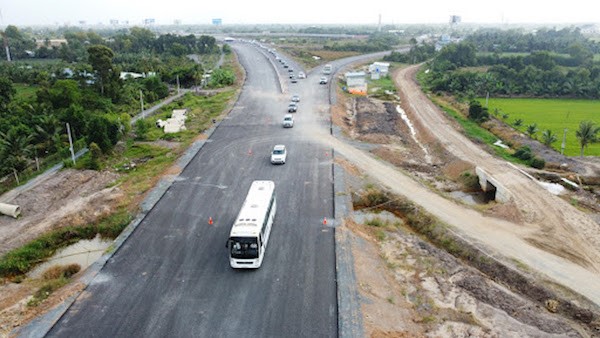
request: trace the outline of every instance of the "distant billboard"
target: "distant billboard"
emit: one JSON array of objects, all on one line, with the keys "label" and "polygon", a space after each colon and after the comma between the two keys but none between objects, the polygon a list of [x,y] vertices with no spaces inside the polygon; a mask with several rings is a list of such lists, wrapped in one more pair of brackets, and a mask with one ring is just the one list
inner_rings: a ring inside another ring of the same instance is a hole
[{"label": "distant billboard", "polygon": [[215,18],[217,19],[212,19],[212,24],[215,25],[222,25],[222,19],[220,18]]}]

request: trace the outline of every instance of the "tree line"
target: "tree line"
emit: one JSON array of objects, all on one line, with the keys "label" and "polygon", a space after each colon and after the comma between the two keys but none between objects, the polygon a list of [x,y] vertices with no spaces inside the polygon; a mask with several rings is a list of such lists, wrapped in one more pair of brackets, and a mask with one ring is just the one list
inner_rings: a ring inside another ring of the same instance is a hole
[{"label": "tree line", "polygon": [[[600,98],[600,63],[593,61],[593,54],[580,43],[573,43],[570,47],[568,55],[558,55],[553,51],[535,51],[526,55],[478,54],[477,46],[470,42],[461,43],[448,45],[440,51],[430,64],[431,73],[426,77],[431,88],[436,91],[444,91],[473,97],[490,95],[499,96],[558,97],[571,98],[596,99]],[[468,67],[480,67],[475,69]]]},{"label": "tree line", "polygon": [[[542,30],[534,34],[519,34],[514,31],[486,30],[472,35],[462,42],[448,45],[438,52],[428,64],[429,72],[422,75],[426,85],[433,91],[451,93],[456,96],[470,100],[469,118],[479,123],[485,122],[491,117],[486,109],[474,97],[494,96],[549,97],[591,99],[600,99],[600,63],[593,60],[594,53],[598,51],[598,44],[583,37],[578,29],[564,29],[559,31],[549,30]],[[580,143],[580,153],[583,157],[585,148],[590,144],[598,141],[599,127],[592,121],[581,121],[576,135]],[[515,156],[527,161],[534,167],[543,167],[543,161],[531,155],[529,149],[519,149]],[[542,142],[549,146],[558,139],[549,129],[542,133]],[[538,132],[537,124],[526,126],[526,132],[531,138]],[[502,54],[498,52],[524,51],[524,55]],[[522,125],[522,121],[517,120],[513,123],[517,128]],[[549,50],[537,50],[540,48],[552,48]],[[495,53],[480,53],[491,50]],[[507,113],[502,118],[508,118]]]},{"label": "tree line", "polygon": [[[177,36],[170,34],[158,36],[145,28],[133,28],[129,31],[122,31],[111,37],[103,37],[94,32],[65,32],[67,42],[59,47],[42,46],[36,50],[34,40],[13,26],[8,26],[3,33],[8,36],[13,59],[27,59],[14,62],[0,61],[0,177],[15,171],[20,172],[32,164],[34,158],[65,158],[69,151],[66,123],[70,125],[73,138],[83,147],[92,144],[104,153],[108,152],[128,130],[130,117],[128,113],[138,111],[141,91],[146,103],[164,98],[169,95],[168,83],[176,83],[178,76],[181,86],[192,86],[200,83],[204,71],[201,65],[186,56],[190,54],[217,54],[221,51],[213,37],[203,36]],[[123,69],[149,75],[144,78],[133,80],[124,80],[119,77]],[[231,83],[232,71],[220,70],[216,72],[219,81]],[[32,54],[27,52],[30,48],[35,51],[33,58],[59,58],[46,62],[30,62]],[[18,96],[16,88],[27,87],[35,94],[28,96]],[[212,83],[216,87],[222,83]]]}]

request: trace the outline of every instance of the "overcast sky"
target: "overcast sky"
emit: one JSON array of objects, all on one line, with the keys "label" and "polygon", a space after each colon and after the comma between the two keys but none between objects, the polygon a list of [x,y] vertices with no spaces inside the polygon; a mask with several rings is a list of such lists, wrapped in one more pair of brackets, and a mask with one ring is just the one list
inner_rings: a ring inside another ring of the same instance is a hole
[{"label": "overcast sky", "polygon": [[[384,24],[447,23],[450,15],[460,15],[464,23],[600,23],[600,0],[571,0],[567,1],[541,0],[502,0],[498,1],[472,0],[373,0],[369,1],[333,0],[195,0],[53,0],[0,0],[0,10],[2,15],[0,26],[13,25],[67,24],[76,25],[82,20],[89,24],[109,24],[111,19],[122,21],[127,20],[131,24],[142,24],[144,19],[154,18],[157,24],[171,24],[178,19],[184,24],[210,24],[212,18],[221,18],[224,24],[280,23],[333,24],[343,23],[366,24],[376,24],[380,13]],[[360,6],[352,5],[359,2]]]}]

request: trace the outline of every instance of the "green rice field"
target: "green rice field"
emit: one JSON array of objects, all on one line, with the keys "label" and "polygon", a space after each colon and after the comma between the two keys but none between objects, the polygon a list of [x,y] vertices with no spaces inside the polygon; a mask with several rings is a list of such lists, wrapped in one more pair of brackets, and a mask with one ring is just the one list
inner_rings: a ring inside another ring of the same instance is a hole
[{"label": "green rice field", "polygon": [[[592,121],[598,126],[600,126],[600,100],[543,99],[499,98],[490,98],[488,102],[488,110],[492,115],[497,107],[500,112],[498,118],[505,113],[510,116],[505,121],[513,126],[516,119],[523,119],[523,124],[518,129],[524,132],[529,124],[536,123],[539,130],[535,136],[540,140],[542,132],[548,129],[552,130],[558,137],[558,141],[552,144],[553,148],[560,152],[563,135],[563,130],[567,128],[565,154],[569,156],[578,156],[580,152],[579,140],[576,137],[576,131],[581,121],[588,120]],[[584,152],[585,156],[600,156],[600,143],[595,143],[588,146]],[[485,106],[485,97],[478,100]]]}]

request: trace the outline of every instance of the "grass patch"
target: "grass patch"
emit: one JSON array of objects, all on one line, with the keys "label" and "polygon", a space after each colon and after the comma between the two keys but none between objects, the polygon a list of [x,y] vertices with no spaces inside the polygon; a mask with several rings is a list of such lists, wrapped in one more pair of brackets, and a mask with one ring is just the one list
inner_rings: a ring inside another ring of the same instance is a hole
[{"label": "grass patch", "polygon": [[464,131],[464,134],[476,143],[484,143],[490,146],[496,155],[510,162],[523,164],[527,164],[527,162],[514,157],[511,150],[493,146],[493,145],[498,139],[498,137],[484,128],[474,121],[469,119],[460,113],[437,100],[433,99],[431,100],[443,109],[442,110],[460,124]]},{"label": "grass patch", "polygon": [[[576,134],[581,121],[588,120],[595,122],[597,126],[600,125],[600,101],[596,100],[554,99],[499,98],[490,98],[488,102],[489,111],[492,112],[496,109],[502,112],[510,115],[510,122],[520,118],[523,122],[522,127],[516,128],[523,132],[527,126],[536,123],[539,130],[538,135],[538,139],[544,130],[552,130],[560,139],[551,145],[555,150],[560,151],[563,133],[565,128],[567,129],[566,140],[565,154],[569,156],[578,156],[580,153],[580,146]],[[585,151],[585,155],[592,156],[600,156],[600,143],[588,145]],[[485,104],[485,98],[480,98],[479,101]]]},{"label": "grass patch", "polygon": [[13,87],[16,91],[13,99],[22,101],[29,102],[35,101],[36,97],[37,86],[33,86],[25,84],[17,83],[13,83]]},{"label": "grass patch", "polygon": [[40,289],[37,290],[27,304],[28,307],[35,307],[39,305],[46,299],[55,291],[68,283],[69,279],[65,278],[66,277],[62,277],[56,279],[45,282]]},{"label": "grass patch", "polygon": [[387,227],[389,224],[390,223],[378,217],[376,217],[366,221],[365,224],[370,226],[382,228]]},{"label": "grass patch", "polygon": [[381,230],[377,230],[375,233],[375,238],[379,241],[384,241],[386,239],[387,235],[386,235],[385,231]]},{"label": "grass patch", "polygon": [[[374,97],[385,100],[392,100],[394,99],[393,95],[386,94],[386,91],[391,92],[395,94],[397,92],[396,87],[392,79],[389,75],[386,75],[377,80],[368,80],[369,86],[369,94]],[[390,72],[392,71],[390,68]]]},{"label": "grass patch", "polygon": [[[145,134],[144,141],[155,141],[160,139],[181,142],[187,145],[200,133],[213,126],[212,120],[218,117],[225,109],[236,93],[233,89],[215,94],[211,96],[203,96],[192,93],[187,93],[178,101],[162,107],[160,112],[148,118],[151,125],[149,131]],[[161,128],[156,128],[155,124],[158,119],[165,120],[171,116],[173,109],[181,109],[188,108],[188,119],[186,123],[187,130],[171,134],[165,134]]]}]

